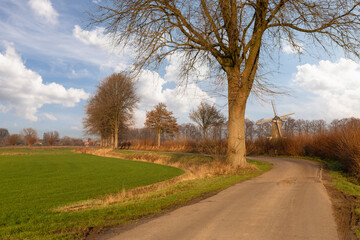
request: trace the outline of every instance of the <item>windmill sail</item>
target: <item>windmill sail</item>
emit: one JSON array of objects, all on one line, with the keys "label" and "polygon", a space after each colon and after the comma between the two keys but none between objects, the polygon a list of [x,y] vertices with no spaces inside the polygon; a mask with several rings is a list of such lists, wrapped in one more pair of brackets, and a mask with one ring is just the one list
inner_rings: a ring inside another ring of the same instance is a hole
[{"label": "windmill sail", "polygon": [[256,122],[256,124],[260,124],[271,121],[272,119],[273,121],[273,118],[269,118],[271,119],[260,120]]},{"label": "windmill sail", "polygon": [[273,101],[271,101],[272,106],[274,115],[276,118],[277,114],[277,113],[275,105]]},{"label": "windmill sail", "polygon": [[284,114],[286,115],[279,116],[279,118],[285,118],[291,115],[296,114],[294,113],[290,113],[288,114]]},{"label": "windmill sail", "polygon": [[285,122],[287,117],[294,114],[295,113],[291,113],[280,116],[278,116],[277,112],[276,107],[273,101],[271,101],[274,117],[269,119],[261,120],[257,121],[256,124],[261,124],[272,121],[272,125],[271,138],[282,138],[283,136],[282,126],[282,122]]}]

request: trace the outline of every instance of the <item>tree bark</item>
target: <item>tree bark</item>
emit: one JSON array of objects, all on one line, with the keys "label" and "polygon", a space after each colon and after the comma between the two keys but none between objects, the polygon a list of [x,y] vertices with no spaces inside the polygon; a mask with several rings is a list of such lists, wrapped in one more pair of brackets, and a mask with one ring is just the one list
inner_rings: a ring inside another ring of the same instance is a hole
[{"label": "tree bark", "polygon": [[245,134],[245,116],[246,104],[247,100],[250,90],[244,85],[240,86],[239,82],[240,82],[241,75],[240,68],[235,67],[227,71],[228,77],[228,94],[229,116],[228,127],[229,131],[228,140],[227,157],[226,159],[228,163],[235,167],[243,168],[247,166],[246,157]]},{"label": "tree bark", "polygon": [[110,142],[110,146],[113,147],[114,145],[114,133],[111,134]]},{"label": "tree bark", "polygon": [[118,146],[118,136],[119,128],[116,126],[114,129],[114,146],[113,146],[115,150]]},{"label": "tree bark", "polygon": [[159,128],[158,133],[158,147],[160,147],[160,139],[161,135],[161,131]]}]

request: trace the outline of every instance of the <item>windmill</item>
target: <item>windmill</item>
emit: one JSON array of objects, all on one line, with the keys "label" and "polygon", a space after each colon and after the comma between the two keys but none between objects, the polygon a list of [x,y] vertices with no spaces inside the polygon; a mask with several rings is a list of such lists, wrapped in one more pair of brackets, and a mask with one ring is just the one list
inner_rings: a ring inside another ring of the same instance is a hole
[{"label": "windmill", "polygon": [[293,113],[285,114],[287,115],[278,116],[275,105],[273,101],[271,101],[272,106],[274,115],[274,117],[269,119],[261,120],[257,121],[256,124],[261,124],[272,121],[272,125],[271,138],[279,138],[283,137],[282,124],[283,121],[284,123],[287,119],[286,118],[295,113]]}]

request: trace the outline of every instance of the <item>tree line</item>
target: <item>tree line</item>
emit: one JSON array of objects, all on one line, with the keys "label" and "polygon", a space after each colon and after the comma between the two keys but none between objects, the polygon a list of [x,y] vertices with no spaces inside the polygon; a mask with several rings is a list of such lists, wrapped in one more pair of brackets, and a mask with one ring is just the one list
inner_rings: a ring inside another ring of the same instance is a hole
[{"label": "tree line", "polygon": [[[165,103],[159,103],[151,110],[146,113],[146,120],[144,123],[146,129],[143,130],[139,129],[130,131],[129,128],[133,123],[133,114],[139,100],[138,96],[136,95],[134,79],[124,72],[115,73],[103,79],[97,87],[97,91],[89,100],[85,110],[86,115],[83,121],[84,128],[87,134],[97,135],[101,137],[100,146],[107,147],[117,148],[120,141],[133,139],[137,136],[149,134],[147,129],[151,129],[151,133],[157,137],[157,145],[160,146],[161,142],[161,138],[173,137],[179,132],[184,135],[188,133],[195,136],[197,133],[192,125],[188,125],[178,126],[177,119],[173,116],[173,112],[169,111]],[[208,131],[212,127],[221,127],[225,122],[225,118],[215,106],[203,102],[189,114],[189,118],[195,122],[201,130],[202,138],[207,138]]]},{"label": "tree line", "polygon": [[67,136],[60,138],[58,131],[52,131],[44,132],[41,140],[39,137],[36,129],[32,128],[25,128],[17,134],[10,134],[8,130],[4,128],[0,128],[0,146],[9,146],[26,145],[30,147],[34,145],[41,146],[55,146],[53,145],[62,146],[80,146],[84,145],[83,140],[76,138],[71,138]]},{"label": "tree line", "polygon": [[[133,114],[140,97],[136,95],[134,79],[124,72],[119,73],[115,73],[101,81],[97,88],[97,91],[89,101],[86,107],[86,116],[84,119],[84,128],[88,134],[93,134],[101,137],[101,146],[115,148],[119,146],[119,142],[126,140],[156,140],[158,148],[161,143],[161,139],[166,140],[174,139],[181,140],[199,140],[204,139],[221,140],[229,137],[228,121],[215,106],[205,102],[203,102],[189,113],[189,118],[194,123],[186,123],[179,125],[172,112],[168,110],[165,103],[159,103],[151,110],[146,113],[145,127],[136,129],[130,127],[133,123]],[[328,124],[325,120],[312,120],[296,119],[289,117],[283,124],[284,135],[288,137],[293,136],[313,134],[320,134],[328,129],[343,125],[347,122],[351,121],[351,118],[337,119]],[[245,139],[251,141],[257,139],[270,137],[271,132],[272,122],[257,124],[252,120],[245,118]]]}]

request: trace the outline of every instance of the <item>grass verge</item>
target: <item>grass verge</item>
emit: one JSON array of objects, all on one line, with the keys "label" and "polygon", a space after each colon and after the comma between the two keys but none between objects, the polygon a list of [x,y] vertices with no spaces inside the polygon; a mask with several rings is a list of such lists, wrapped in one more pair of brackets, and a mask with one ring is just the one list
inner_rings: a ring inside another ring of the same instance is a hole
[{"label": "grass verge", "polygon": [[[0,156],[0,239],[84,239],[90,232],[133,221],[147,216],[164,212],[226,188],[237,182],[257,176],[271,168],[270,164],[254,161],[248,161],[255,166],[236,171],[222,170],[223,165],[209,156],[160,153],[129,153],[113,152],[114,158],[106,158],[84,154],[79,154],[62,149],[58,149],[58,154],[46,153],[49,149],[45,148],[41,150],[37,149],[35,153],[44,151],[40,154],[32,154],[33,149],[23,149],[21,155],[12,155],[10,150],[5,150],[11,154]],[[179,176],[184,170],[155,164],[124,160],[122,158],[128,158],[183,167],[187,173]]]},{"label": "grass verge", "polygon": [[[250,163],[257,167],[238,171],[231,174],[220,175],[216,175],[205,177],[179,181],[175,183],[161,187],[155,190],[134,195],[122,192],[120,202],[117,196],[112,196],[117,200],[110,204],[99,205],[84,211],[79,211],[79,214],[89,211],[94,212],[101,212],[105,214],[105,221],[97,225],[92,225],[92,229],[96,229],[96,232],[101,232],[103,229],[137,220],[145,217],[154,215],[174,209],[187,204],[193,200],[205,197],[227,188],[236,183],[247,179],[255,177],[272,168],[270,164],[257,161],[249,160]],[[85,230],[82,236],[77,235],[72,237],[83,237],[88,234]]]}]

